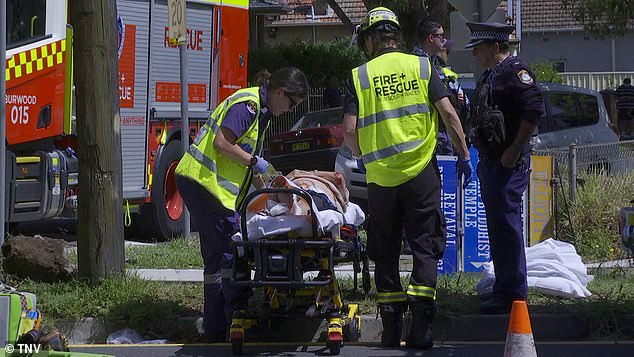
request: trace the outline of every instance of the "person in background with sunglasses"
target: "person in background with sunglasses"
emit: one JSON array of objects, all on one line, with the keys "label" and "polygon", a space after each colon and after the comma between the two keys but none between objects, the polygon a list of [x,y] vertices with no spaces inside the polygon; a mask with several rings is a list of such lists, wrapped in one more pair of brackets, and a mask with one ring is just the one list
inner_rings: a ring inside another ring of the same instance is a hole
[{"label": "person in background with sunglasses", "polygon": [[[463,126],[463,131],[467,131],[465,127],[469,114],[469,101],[459,83],[457,73],[448,68],[445,60],[440,56],[443,50],[447,50],[451,42],[446,38],[444,30],[442,26],[439,22],[429,19],[422,19],[417,25],[416,34],[417,32],[418,46],[414,47],[412,53],[418,56],[428,57],[441,79],[447,88],[450,101],[457,113]],[[442,155],[454,155],[453,146],[451,142],[451,138],[443,122],[440,120],[439,125],[437,149],[437,154]]]},{"label": "person in background with sunglasses", "polygon": [[270,165],[261,155],[264,135],[272,115],[279,115],[292,110],[308,96],[309,88],[305,74],[297,68],[283,67],[271,74],[265,71],[259,73],[256,79],[258,86],[239,90],[220,103],[199,131],[188,151],[183,157],[176,168],[176,184],[198,230],[204,265],[204,310],[203,315],[204,339],[208,342],[221,342],[227,340],[227,332],[234,310],[246,307],[251,289],[238,289],[222,283],[223,273],[227,273],[232,265],[232,253],[229,243],[233,234],[239,231],[239,218],[237,212],[254,179],[253,175],[265,173]]},{"label": "person in background with sunglasses", "polygon": [[[469,154],[458,117],[447,97],[447,90],[427,58],[403,53],[399,49],[401,41],[401,28],[397,17],[390,9],[380,7],[370,10],[358,28],[356,35],[357,44],[366,52],[371,60],[352,70],[347,85],[344,103],[344,140],[358,160],[359,169],[366,168],[369,217],[367,254],[375,263],[375,281],[383,327],[381,342],[384,347],[399,347],[401,338],[404,315],[409,305],[413,318],[406,343],[409,348],[428,349],[432,347],[432,323],[437,309],[436,300],[437,264],[445,252],[445,223],[440,204],[440,173],[435,157],[439,113],[455,143],[461,162],[469,163]],[[399,267],[403,227],[412,252],[414,264],[407,291],[403,290],[400,280]],[[464,166],[460,171],[468,182],[471,176],[470,166]]]}]

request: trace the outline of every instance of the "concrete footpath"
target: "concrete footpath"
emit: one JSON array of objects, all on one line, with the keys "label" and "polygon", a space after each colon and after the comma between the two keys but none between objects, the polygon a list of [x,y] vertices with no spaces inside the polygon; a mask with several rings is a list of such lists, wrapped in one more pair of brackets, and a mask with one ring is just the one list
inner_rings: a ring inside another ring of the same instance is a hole
[{"label": "concrete footpath", "polygon": [[[508,325],[509,315],[470,315],[448,316],[440,314],[434,326],[434,337],[437,342],[450,341],[505,341]],[[587,339],[591,334],[590,322],[579,316],[558,314],[554,315],[540,314],[530,314],[531,322],[535,341],[578,341]],[[71,344],[84,344],[105,343],[107,335],[115,331],[109,329],[98,319],[86,318],[78,321],[58,322],[57,327],[68,337]],[[203,271],[198,269],[128,269],[128,273],[150,280],[172,282],[203,282]],[[287,321],[288,327],[280,326],[284,341],[316,342],[323,339],[324,325],[319,326],[319,321],[304,319],[300,321]],[[362,315],[361,336],[360,342],[379,342],[382,328],[380,319],[373,313]],[[188,317],[173,321],[175,325],[194,331],[197,318]],[[353,271],[351,266],[335,266],[335,273],[338,278],[352,277]],[[401,272],[402,275],[409,275],[409,272]],[[297,328],[298,323],[302,324],[302,328]]]}]

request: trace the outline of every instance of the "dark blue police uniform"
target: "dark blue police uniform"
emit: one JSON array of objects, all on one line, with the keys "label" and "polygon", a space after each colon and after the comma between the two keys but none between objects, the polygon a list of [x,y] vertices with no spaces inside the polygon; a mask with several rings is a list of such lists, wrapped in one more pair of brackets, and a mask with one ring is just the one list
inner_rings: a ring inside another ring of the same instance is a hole
[{"label": "dark blue police uniform", "polygon": [[[482,305],[482,313],[503,313],[509,311],[513,300],[527,300],[527,279],[522,220],[521,214],[523,193],[528,187],[530,159],[529,153],[530,147],[528,142],[523,143],[518,149],[520,155],[515,167],[510,168],[502,166],[501,159],[503,154],[512,144],[518,133],[522,120],[536,125],[544,110],[543,98],[530,68],[519,58],[511,55],[484,72],[478,82],[472,106],[472,120],[476,123],[478,115],[482,116],[489,109],[497,109],[502,112],[505,136],[501,143],[491,143],[477,126],[471,131],[472,141],[479,151],[479,162],[477,171],[480,182],[481,195],[485,206],[489,239],[496,279],[493,289],[493,296]],[[469,23],[473,38],[466,48],[473,47],[485,41],[507,42],[513,27],[499,24]]]}]

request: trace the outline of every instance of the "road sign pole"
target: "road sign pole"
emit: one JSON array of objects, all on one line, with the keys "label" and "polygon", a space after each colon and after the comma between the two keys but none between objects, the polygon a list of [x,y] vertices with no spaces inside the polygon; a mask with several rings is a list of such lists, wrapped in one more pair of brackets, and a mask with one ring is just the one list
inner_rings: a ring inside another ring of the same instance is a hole
[{"label": "road sign pole", "polygon": [[5,212],[6,202],[5,191],[6,151],[6,73],[6,18],[6,2],[2,2],[0,6],[0,74],[2,78],[0,81],[0,136],[0,217],[2,224],[0,224],[0,246],[4,245],[5,231]]},{"label": "road sign pole", "polygon": [[[180,63],[181,101],[181,139],[183,156],[188,149],[189,145],[189,130],[188,107],[188,86],[187,67],[186,44],[182,42],[179,46]],[[184,235],[186,239],[189,239],[191,234],[190,219],[190,214],[185,204],[183,202]]]},{"label": "road sign pole", "polygon": [[[180,73],[181,116],[181,133],[182,155],[186,153],[189,147],[189,130],[188,107],[188,82],[187,71],[186,16],[186,0],[168,0],[168,31],[170,44],[178,44],[179,51]],[[183,202],[184,235],[187,240],[191,237],[190,217],[189,211]]]}]

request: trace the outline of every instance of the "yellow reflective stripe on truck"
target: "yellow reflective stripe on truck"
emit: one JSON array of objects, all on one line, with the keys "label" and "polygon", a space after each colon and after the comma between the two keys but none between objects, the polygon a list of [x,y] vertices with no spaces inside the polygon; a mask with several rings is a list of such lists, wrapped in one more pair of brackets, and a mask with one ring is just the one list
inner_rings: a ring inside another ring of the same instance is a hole
[{"label": "yellow reflective stripe on truck", "polygon": [[63,63],[65,53],[67,48],[66,43],[66,38],[58,41],[33,49],[14,54],[11,58],[7,60],[6,77],[7,81],[20,78],[52,67]]},{"label": "yellow reflective stripe on truck", "polygon": [[74,64],[72,43],[73,43],[73,27],[67,24],[66,31],[66,35],[67,43],[72,45],[69,46],[64,45],[63,49],[66,50],[67,55],[65,79],[64,100],[64,121],[63,128],[64,134],[69,135],[73,134],[72,120],[73,110],[73,68]]},{"label": "yellow reflective stripe on truck", "polygon": [[39,156],[26,156],[22,157],[16,157],[16,163],[19,164],[38,163],[42,160],[41,159]]},{"label": "yellow reflective stripe on truck", "polygon": [[191,1],[189,2],[210,3],[216,5],[218,5],[236,7],[247,9],[249,4],[249,0],[203,0]]}]

